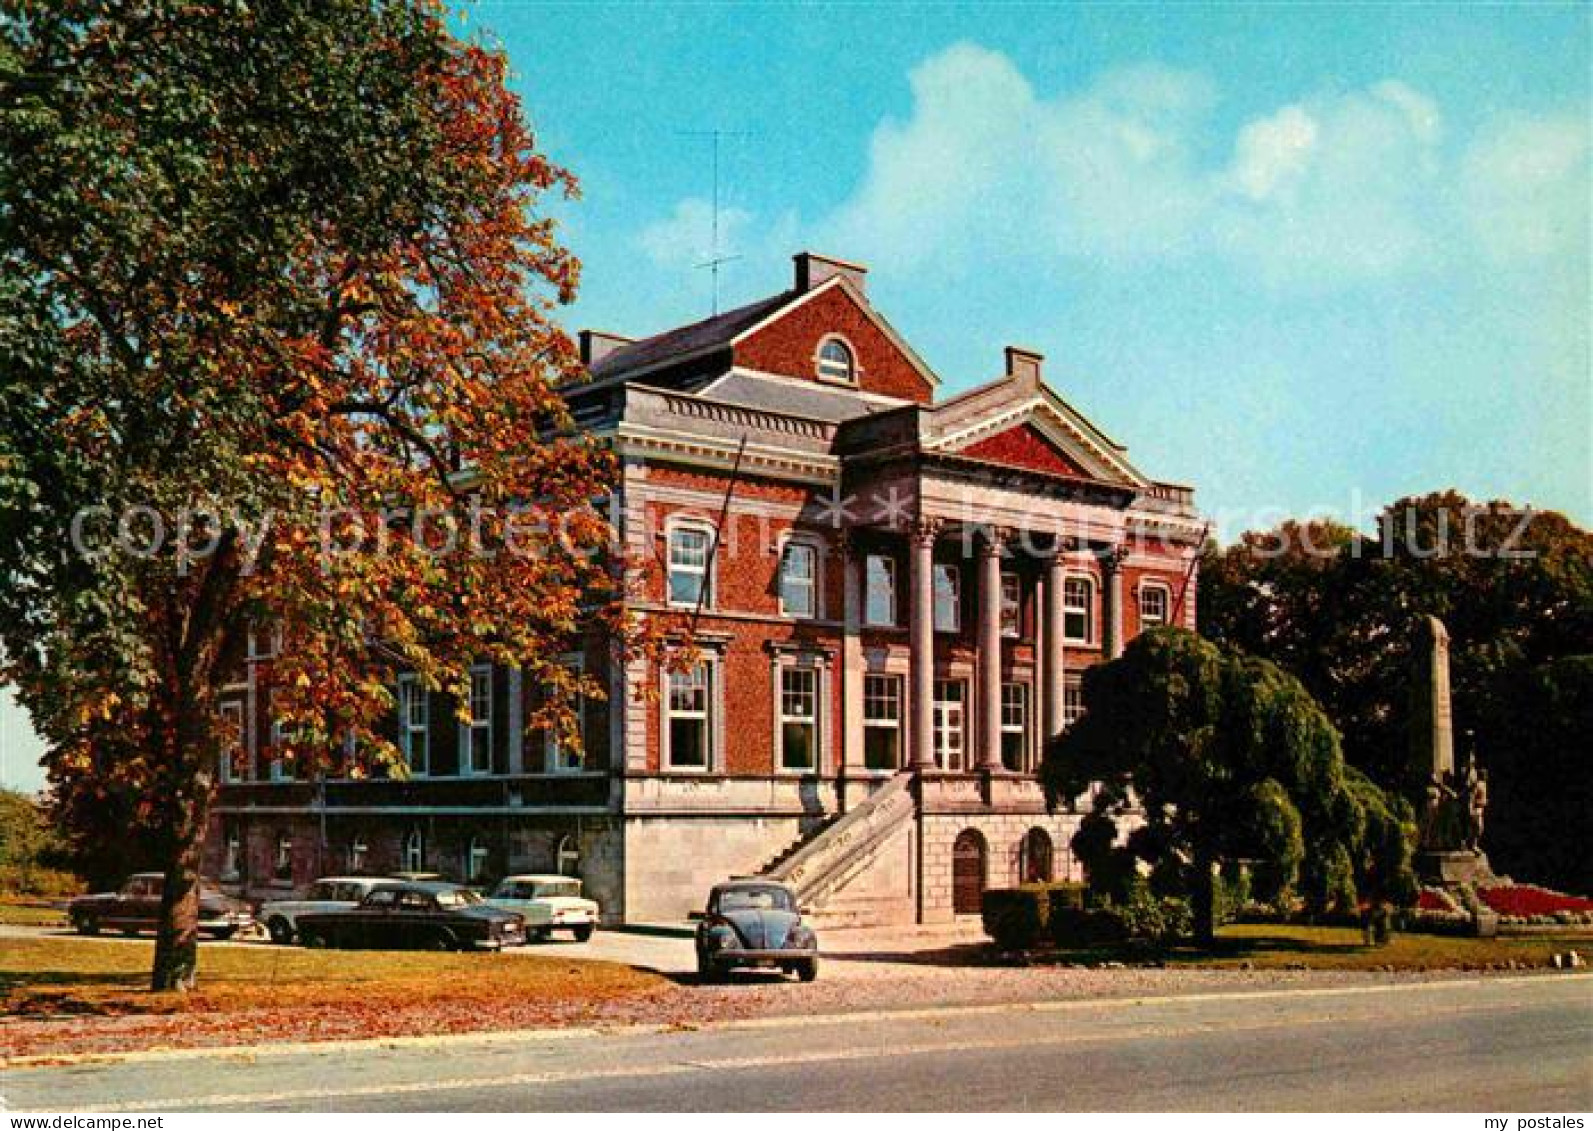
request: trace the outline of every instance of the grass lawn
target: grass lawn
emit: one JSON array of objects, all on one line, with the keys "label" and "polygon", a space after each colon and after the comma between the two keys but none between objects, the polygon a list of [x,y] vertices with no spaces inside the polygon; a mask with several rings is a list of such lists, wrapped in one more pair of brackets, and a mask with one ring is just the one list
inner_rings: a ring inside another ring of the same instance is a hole
[{"label": "grass lawn", "polygon": [[522,955],[385,951],[322,951],[266,946],[200,946],[199,990],[189,995],[152,994],[145,990],[154,943],[117,943],[69,938],[8,938],[0,948],[0,1012],[13,1015],[235,1013],[257,1010],[351,1010],[365,1012],[447,1006],[453,1012],[526,1004],[600,1004],[645,995],[670,984],[659,975],[614,963]]},{"label": "grass lawn", "polygon": [[19,899],[0,902],[0,925],[17,926],[64,927],[67,921],[65,913],[59,909],[46,903],[37,903]]},{"label": "grass lawn", "polygon": [[1055,957],[1064,962],[1138,961],[1153,960],[1173,965],[1215,968],[1302,969],[1347,971],[1387,969],[1408,970],[1507,968],[1512,962],[1527,967],[1547,967],[1553,955],[1574,949],[1593,958],[1593,929],[1572,930],[1552,936],[1477,938],[1397,933],[1386,947],[1367,947],[1358,929],[1277,924],[1231,924],[1220,929],[1214,947],[1207,949],[1185,946],[1151,953],[1115,949],[1062,952]]}]

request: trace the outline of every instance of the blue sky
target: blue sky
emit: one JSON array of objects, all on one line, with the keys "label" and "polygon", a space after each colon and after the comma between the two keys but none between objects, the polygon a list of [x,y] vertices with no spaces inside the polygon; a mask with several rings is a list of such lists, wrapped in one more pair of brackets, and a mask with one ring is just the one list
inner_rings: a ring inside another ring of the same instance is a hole
[{"label": "blue sky", "polygon": [[[732,305],[785,287],[793,251],[809,248],[867,262],[871,297],[955,390],[997,375],[1003,344],[1018,342],[1046,352],[1049,381],[1122,443],[1147,474],[1190,483],[1226,533],[1316,511],[1363,523],[1382,502],[1441,486],[1563,510],[1585,525],[1593,520],[1593,391],[1589,355],[1590,6],[1586,4],[1005,4],[686,5],[489,2],[469,7],[465,24],[506,47],[541,144],[581,177],[583,199],[557,210],[585,267],[583,291],[568,323],[641,336],[709,313],[709,217],[709,128],[747,134],[724,141],[721,178],[723,247],[742,256],[721,275],[722,304]],[[36,747],[14,708],[0,705],[0,782],[33,785]]]}]

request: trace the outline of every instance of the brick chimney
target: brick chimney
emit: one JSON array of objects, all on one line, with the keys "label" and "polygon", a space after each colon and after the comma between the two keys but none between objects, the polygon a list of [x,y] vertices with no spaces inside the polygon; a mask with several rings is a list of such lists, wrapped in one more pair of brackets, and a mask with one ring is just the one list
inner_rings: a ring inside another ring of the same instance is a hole
[{"label": "brick chimney", "polygon": [[1036,351],[1023,347],[1009,345],[1005,349],[1006,376],[1030,382],[1037,385],[1041,383],[1044,355]]},{"label": "brick chimney", "polygon": [[583,329],[578,334],[580,358],[583,364],[591,366],[618,349],[633,342],[633,339],[601,331]]},{"label": "brick chimney", "polygon": [[793,256],[795,267],[795,289],[799,292],[806,292],[814,289],[837,275],[845,277],[859,292],[864,292],[867,268],[863,265],[804,251]]}]

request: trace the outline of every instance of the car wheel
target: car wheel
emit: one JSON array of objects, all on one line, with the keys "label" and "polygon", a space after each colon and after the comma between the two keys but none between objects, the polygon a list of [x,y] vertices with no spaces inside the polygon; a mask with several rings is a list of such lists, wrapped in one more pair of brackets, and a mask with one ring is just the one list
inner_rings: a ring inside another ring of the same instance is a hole
[{"label": "car wheel", "polygon": [[327,949],[330,945],[330,939],[322,932],[313,930],[300,935],[302,946],[312,949]]},{"label": "car wheel", "polygon": [[76,919],[76,928],[79,934],[90,936],[98,935],[100,931],[100,925],[97,917],[92,914],[84,914]]},{"label": "car wheel", "polygon": [[819,961],[817,957],[798,962],[796,969],[798,976],[802,982],[807,983],[815,981],[818,975]]},{"label": "car wheel", "polygon": [[697,970],[699,982],[703,984],[717,984],[726,980],[726,970],[709,959],[700,951],[697,956]]},{"label": "car wheel", "polygon": [[594,931],[594,926],[589,924],[576,927],[573,930],[574,939],[578,942],[585,942],[591,939]]},{"label": "car wheel", "polygon": [[532,942],[540,944],[548,942],[549,936],[549,931],[545,928],[533,928],[527,932],[526,938],[528,942]]},{"label": "car wheel", "polygon": [[267,928],[271,941],[278,945],[286,945],[292,942],[294,935],[294,930],[285,918],[278,916],[273,916],[267,924]]},{"label": "car wheel", "polygon": [[438,931],[425,940],[424,949],[440,952],[453,951],[459,949],[455,938],[449,931]]}]

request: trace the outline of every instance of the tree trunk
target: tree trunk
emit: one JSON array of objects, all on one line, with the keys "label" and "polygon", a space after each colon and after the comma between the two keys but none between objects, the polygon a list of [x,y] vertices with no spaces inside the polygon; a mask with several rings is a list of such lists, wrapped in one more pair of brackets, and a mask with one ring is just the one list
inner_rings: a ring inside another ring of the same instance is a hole
[{"label": "tree trunk", "polygon": [[200,804],[200,821],[183,823],[192,830],[183,843],[174,838],[172,859],[167,862],[150,986],[153,992],[191,992],[196,986],[198,955],[199,870],[203,841],[203,818],[208,807]]},{"label": "tree trunk", "polygon": [[1213,861],[1198,857],[1194,866],[1192,910],[1193,924],[1197,942],[1203,946],[1209,947],[1215,942],[1216,928],[1216,891],[1214,875],[1215,871]]}]

